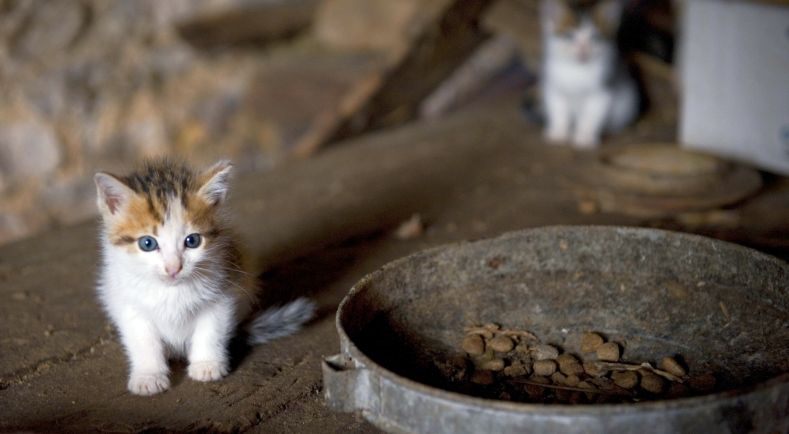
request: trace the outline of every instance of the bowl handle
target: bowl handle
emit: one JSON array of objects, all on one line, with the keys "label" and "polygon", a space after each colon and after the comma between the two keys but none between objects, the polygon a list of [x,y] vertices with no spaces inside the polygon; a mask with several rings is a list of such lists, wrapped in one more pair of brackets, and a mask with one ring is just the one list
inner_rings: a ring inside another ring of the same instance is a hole
[{"label": "bowl handle", "polygon": [[369,370],[359,366],[355,360],[341,354],[325,358],[322,364],[324,393],[326,402],[330,409],[335,412],[346,413],[361,410],[370,410],[372,405],[376,400],[372,392],[378,388],[371,388],[370,374]]}]

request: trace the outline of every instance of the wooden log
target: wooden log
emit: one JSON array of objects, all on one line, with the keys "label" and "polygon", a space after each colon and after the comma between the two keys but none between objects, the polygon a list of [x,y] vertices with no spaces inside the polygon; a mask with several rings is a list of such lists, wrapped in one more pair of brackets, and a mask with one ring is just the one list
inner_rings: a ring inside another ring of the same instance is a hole
[{"label": "wooden log", "polygon": [[454,0],[449,2],[433,21],[425,26],[421,34],[414,39],[410,46],[392,62],[392,67],[361,82],[337,112],[317,119],[311,131],[293,147],[292,156],[304,157],[312,154],[323,145],[382,128],[396,126],[416,117],[419,103],[460,65],[489,35],[478,26],[478,19],[494,0]]},{"label": "wooden log", "polygon": [[288,38],[308,27],[312,20],[318,1],[314,0],[300,0],[273,4],[264,4],[242,7],[198,16],[177,25],[176,27],[181,36],[197,48],[207,48],[232,45],[261,45],[275,40]]}]

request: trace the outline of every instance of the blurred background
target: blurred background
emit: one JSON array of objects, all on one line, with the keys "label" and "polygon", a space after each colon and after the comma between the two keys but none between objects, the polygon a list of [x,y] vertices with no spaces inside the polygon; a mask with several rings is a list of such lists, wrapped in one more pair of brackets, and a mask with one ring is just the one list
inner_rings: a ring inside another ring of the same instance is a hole
[{"label": "blurred background", "polygon": [[[128,164],[146,157],[172,153],[187,157],[196,164],[207,164],[221,157],[232,157],[241,173],[265,171],[311,156],[344,139],[409,122],[429,122],[463,110],[489,106],[518,106],[534,88],[540,65],[539,0],[133,0],[0,0],[0,244],[50,229],[89,220],[95,216],[93,173],[97,168],[122,171]],[[631,143],[648,138],[676,142],[683,133],[692,137],[686,142],[700,146],[721,140],[714,135],[716,118],[700,133],[682,127],[682,102],[695,116],[721,105],[702,94],[706,106],[682,100],[683,81],[678,76],[676,41],[682,32],[682,3],[665,0],[630,0],[626,4],[622,35],[644,77],[650,101],[649,111],[619,139]],[[788,119],[781,79],[769,93],[775,101],[772,108],[747,107],[758,118],[768,112],[780,119]],[[687,12],[725,22],[727,2],[708,0],[698,2],[704,10]],[[700,61],[699,72],[709,87],[722,89],[708,69],[720,70],[720,56]],[[698,40],[707,42],[717,29],[728,26],[701,23],[687,28],[710,33]],[[787,63],[782,57],[772,66],[773,76],[781,76]],[[784,160],[789,153],[789,128],[783,130]],[[787,6],[771,4],[783,20]],[[723,57],[737,57],[729,52],[735,45],[726,45]],[[707,125],[694,118],[690,125]]]}]

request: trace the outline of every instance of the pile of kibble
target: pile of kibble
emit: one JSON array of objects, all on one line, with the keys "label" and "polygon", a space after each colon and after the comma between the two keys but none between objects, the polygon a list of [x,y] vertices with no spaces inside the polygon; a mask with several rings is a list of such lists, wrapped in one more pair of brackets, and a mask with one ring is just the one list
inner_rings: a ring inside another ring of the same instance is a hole
[{"label": "pile of kibble", "polygon": [[715,377],[711,375],[689,377],[685,367],[672,357],[663,357],[658,368],[646,363],[620,363],[620,344],[606,341],[597,333],[583,333],[579,351],[590,356],[584,362],[557,347],[540,343],[531,333],[515,330],[504,330],[494,323],[480,327],[467,327],[461,346],[466,356],[436,364],[446,380],[447,388],[477,396],[519,402],[540,403],[576,404],[634,402],[685,397],[708,393],[715,389]]}]

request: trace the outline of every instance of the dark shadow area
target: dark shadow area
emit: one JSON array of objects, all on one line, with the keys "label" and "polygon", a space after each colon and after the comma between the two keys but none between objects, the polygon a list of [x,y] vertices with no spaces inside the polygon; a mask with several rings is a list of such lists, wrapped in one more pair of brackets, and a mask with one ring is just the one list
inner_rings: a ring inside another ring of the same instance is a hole
[{"label": "dark shadow area", "polygon": [[[328,317],[333,317],[340,301],[351,287],[342,286],[340,282],[346,281],[349,274],[365,254],[380,247],[385,241],[385,231],[381,230],[370,234],[353,238],[281,264],[260,274],[259,283],[262,287],[260,298],[260,305],[253,315],[261,312],[270,307],[283,305],[299,297],[307,297],[317,301],[317,306],[314,318],[306,326],[319,322]],[[229,350],[231,355],[231,370],[236,369],[252,349],[248,342],[248,334],[242,325],[242,331],[232,339]],[[182,379],[184,374],[173,379]]]},{"label": "dark shadow area", "polygon": [[[305,256],[300,257],[264,272],[260,276],[262,287],[262,302],[264,306],[282,304],[297,297],[304,296],[316,298],[319,294],[325,293],[323,298],[335,299],[333,285],[346,276],[348,271],[365,253],[381,245],[385,234],[382,229],[373,233],[352,238]],[[336,311],[337,303],[319,305],[316,320]]]}]

